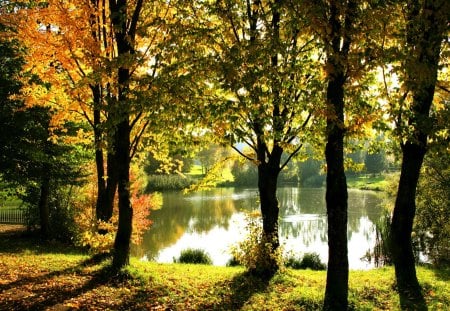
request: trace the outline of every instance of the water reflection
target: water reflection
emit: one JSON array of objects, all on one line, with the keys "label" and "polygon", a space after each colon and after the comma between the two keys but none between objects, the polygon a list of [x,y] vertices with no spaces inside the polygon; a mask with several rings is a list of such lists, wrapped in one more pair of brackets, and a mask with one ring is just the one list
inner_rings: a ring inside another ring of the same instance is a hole
[{"label": "water reflection", "polygon": [[[187,195],[171,192],[163,194],[163,205],[161,209],[152,212],[151,217],[153,224],[149,231],[145,233],[142,245],[133,250],[135,255],[162,262],[171,262],[185,248],[202,248],[208,252],[216,265],[225,265],[229,258],[229,247],[245,237],[245,214],[252,211],[259,210],[258,195],[257,189],[244,189],[222,188]],[[296,253],[315,252],[319,253],[323,261],[327,261],[328,252],[327,241],[327,224],[324,189],[301,189],[294,187],[279,188],[278,195],[280,206],[280,239],[286,251],[292,251]],[[362,269],[371,267],[366,263],[360,260],[367,250],[374,245],[374,223],[381,217],[380,199],[376,193],[368,191],[349,190],[348,234],[349,244],[349,261],[351,269]]]}]

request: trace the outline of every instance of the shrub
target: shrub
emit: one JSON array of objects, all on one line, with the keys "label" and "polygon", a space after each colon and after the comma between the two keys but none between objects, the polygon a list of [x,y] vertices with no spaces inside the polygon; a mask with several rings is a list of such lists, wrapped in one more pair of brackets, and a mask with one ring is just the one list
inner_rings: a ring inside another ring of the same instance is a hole
[{"label": "shrub", "polygon": [[302,259],[298,258],[294,256],[289,256],[285,261],[285,266],[290,268],[297,269],[301,269],[322,270],[326,270],[326,266],[325,264],[321,262],[320,257],[317,253],[305,253]]},{"label": "shrub", "polygon": [[237,260],[234,256],[228,260],[226,264],[227,267],[232,267],[239,266],[241,265],[239,261],[240,260]]},{"label": "shrub", "polygon": [[231,253],[236,260],[245,267],[252,274],[264,277],[265,276],[274,274],[282,265],[281,246],[274,250],[271,241],[268,241],[263,235],[260,215],[250,214],[247,217],[247,230],[248,232],[246,238],[231,248]]},{"label": "shrub", "polygon": [[182,251],[179,258],[178,259],[174,258],[174,262],[177,263],[182,263],[201,264],[212,264],[212,260],[209,255],[204,250],[200,249],[195,249],[189,248]]},{"label": "shrub", "polygon": [[300,264],[300,268],[303,269],[321,270],[326,270],[326,266],[325,264],[321,262],[319,255],[316,253],[306,253],[303,257],[303,258]]}]

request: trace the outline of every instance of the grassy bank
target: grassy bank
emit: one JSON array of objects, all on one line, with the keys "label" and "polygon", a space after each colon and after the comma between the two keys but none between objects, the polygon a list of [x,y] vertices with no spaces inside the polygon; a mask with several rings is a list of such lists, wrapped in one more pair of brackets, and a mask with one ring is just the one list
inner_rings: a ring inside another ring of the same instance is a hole
[{"label": "grassy bank", "polygon": [[[133,258],[126,278],[111,277],[107,269],[108,261],[92,260],[86,255],[65,246],[54,243],[41,244],[28,237],[16,237],[7,232],[0,235],[0,310],[74,310],[78,309],[87,310],[316,310],[320,309],[325,283],[326,273],[306,270],[286,270],[267,282],[247,275],[243,269],[238,267],[220,267],[197,265],[145,263]],[[397,310],[399,305],[398,297],[394,289],[394,271],[390,268],[367,271],[351,271],[350,276],[350,290],[349,299],[353,310]],[[449,273],[420,267],[418,272],[430,310],[444,310],[450,302],[450,294],[448,289]]]},{"label": "grassy bank", "polygon": [[348,188],[352,188],[364,190],[382,191],[386,188],[387,182],[384,175],[357,175],[355,176],[348,176],[347,178],[347,182]]}]

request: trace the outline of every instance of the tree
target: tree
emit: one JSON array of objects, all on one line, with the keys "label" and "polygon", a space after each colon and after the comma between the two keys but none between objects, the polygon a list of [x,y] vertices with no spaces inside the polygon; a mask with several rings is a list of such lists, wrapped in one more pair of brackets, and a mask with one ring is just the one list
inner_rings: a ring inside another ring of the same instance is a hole
[{"label": "tree", "polygon": [[426,306],[416,274],[414,257],[411,240],[411,236],[416,207],[416,190],[421,168],[427,149],[427,140],[432,131],[432,122],[430,118],[430,110],[432,106],[438,74],[442,43],[448,32],[450,3],[444,0],[432,1],[419,1],[413,0],[406,3],[405,12],[405,19],[404,40],[400,43],[403,47],[400,52],[401,58],[401,74],[404,93],[399,102],[395,103],[397,131],[399,135],[402,155],[401,173],[391,225],[392,253],[398,289],[400,296],[402,308],[411,309],[425,310]]},{"label": "tree", "polygon": [[[261,248],[268,248],[262,252],[264,254],[254,272],[271,275],[278,270],[278,263],[274,255],[278,250],[279,244],[278,221],[280,207],[276,194],[279,174],[293,157],[300,151],[306,138],[318,120],[313,121],[314,108],[319,93],[317,81],[320,77],[320,72],[315,69],[317,55],[314,55],[315,40],[311,34],[305,31],[304,20],[296,18],[285,1],[218,1],[204,9],[209,13],[204,23],[209,30],[203,37],[206,47],[206,61],[207,74],[203,74],[204,82],[215,96],[202,104],[200,115],[221,142],[229,144],[242,156],[256,165],[258,172],[258,184],[262,222]],[[252,152],[246,152],[236,147],[237,142],[248,146]],[[285,159],[281,157],[284,153],[288,154]]]},{"label": "tree", "polygon": [[344,137],[345,133],[344,120],[344,85],[346,81],[346,72],[348,64],[348,55],[353,39],[351,33],[356,12],[356,2],[348,1],[344,11],[335,1],[330,1],[328,26],[331,30],[329,35],[324,38],[326,54],[327,54],[328,78],[326,97],[328,116],[327,114],[326,144],[325,155],[327,168],[326,187],[326,200],[328,220],[328,239],[329,253],[326,288],[324,302],[324,310],[346,310],[348,303],[347,299],[348,293],[348,260],[347,237],[347,219],[348,199],[346,179],[344,168]]},{"label": "tree", "polygon": [[[163,74],[158,73],[165,58],[174,48],[163,45],[169,33],[168,21],[162,17],[171,17],[171,5],[165,1],[157,2],[144,6],[144,2],[78,0],[70,1],[53,0],[26,10],[20,13],[21,37],[30,49],[27,65],[28,69],[51,86],[52,90],[43,90],[32,84],[28,93],[43,105],[49,105],[57,108],[59,120],[83,116],[92,127],[94,139],[98,194],[96,206],[96,213],[99,220],[108,221],[111,216],[115,193],[119,190],[119,227],[117,239],[114,266],[118,268],[127,263],[129,247],[128,223],[131,227],[131,209],[128,189],[130,159],[139,151],[140,143],[145,135],[148,142],[158,141],[159,146],[165,141],[161,132],[166,131],[173,115],[165,118],[165,114],[179,108],[163,105],[169,101],[160,90],[167,80],[162,81]],[[146,130],[150,124],[154,131],[150,136]],[[145,10],[144,18],[140,13]]]},{"label": "tree", "polygon": [[[67,185],[76,183],[80,176],[78,166],[81,162],[80,154],[76,152],[75,147],[71,147],[55,137],[61,133],[51,127],[52,111],[47,107],[27,107],[22,97],[23,81],[27,79],[37,80],[36,77],[27,76],[21,72],[24,65],[24,49],[14,37],[14,32],[0,24],[2,34],[9,32],[7,39],[0,40],[1,62],[0,77],[2,86],[0,94],[1,104],[1,113],[0,122],[3,134],[0,138],[0,171],[4,180],[20,186],[25,190],[23,200],[33,207],[37,207],[39,213],[41,237],[45,239],[49,238],[53,233],[50,227],[50,217],[49,200],[52,190],[52,185]],[[74,124],[67,123],[63,126],[68,135],[73,135],[75,128]]]},{"label": "tree", "polygon": [[367,97],[370,78],[370,68],[375,65],[373,61],[377,52],[372,48],[379,37],[378,19],[383,19],[381,14],[385,6],[384,2],[370,1],[332,1],[304,1],[297,5],[306,7],[311,28],[321,42],[326,59],[324,63],[325,79],[325,107],[326,129],[325,133],[326,141],[325,151],[326,167],[326,201],[328,221],[328,242],[329,252],[326,287],[323,310],[347,310],[348,304],[348,280],[347,215],[348,204],[347,199],[347,187],[344,163],[344,155],[345,139],[359,133],[365,129],[365,124],[369,124],[373,121],[375,114],[375,106]]}]

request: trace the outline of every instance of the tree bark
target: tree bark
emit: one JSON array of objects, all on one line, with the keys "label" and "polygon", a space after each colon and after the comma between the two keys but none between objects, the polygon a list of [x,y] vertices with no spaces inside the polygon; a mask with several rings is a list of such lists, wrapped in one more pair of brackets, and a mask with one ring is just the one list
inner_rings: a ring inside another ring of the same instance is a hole
[{"label": "tree bark", "polygon": [[[114,155],[116,163],[118,188],[119,206],[119,223],[114,245],[113,269],[118,270],[129,264],[129,258],[132,228],[132,218],[133,212],[130,200],[130,174],[129,174],[131,158],[130,153],[131,142],[130,141],[131,130],[130,119],[131,110],[128,95],[130,79],[131,75],[130,70],[125,64],[118,68],[118,75],[117,80],[118,84],[117,101],[115,104],[120,106],[115,107],[117,125],[115,129],[114,138]],[[137,0],[130,19],[127,12],[130,4],[125,0],[109,0],[110,14],[111,21],[114,28],[114,32],[117,48],[118,57],[131,57],[134,53],[134,43],[137,24],[143,4],[143,0]]]},{"label": "tree bark", "polygon": [[[279,207],[278,200],[276,195],[277,191],[277,182],[280,170],[280,164],[282,149],[278,147],[274,147],[267,163],[261,162],[258,166],[258,186],[261,212],[263,223],[262,240],[264,251],[268,251],[270,253],[264,253],[265,258],[262,259],[261,265],[257,267],[258,273],[264,276],[272,276],[279,268],[279,264],[274,256],[279,247],[279,234],[278,227]],[[264,245],[269,242],[270,249],[266,249]]]},{"label": "tree bark", "polygon": [[342,72],[340,76],[335,76],[333,80],[330,80],[327,89],[327,99],[330,104],[331,112],[335,112],[327,121],[327,142],[325,152],[327,166],[326,189],[326,204],[328,220],[328,242],[329,254],[326,287],[324,302],[324,310],[347,310],[348,300],[348,276],[349,272],[348,261],[347,230],[347,221],[348,197],[346,179],[344,168],[344,94],[343,86],[345,79]]},{"label": "tree bark", "polygon": [[106,214],[105,200],[106,198],[105,194],[106,192],[106,183],[104,161],[104,152],[102,144],[102,140],[103,132],[101,128],[101,113],[100,109],[101,93],[100,84],[91,85],[91,89],[93,96],[93,103],[94,107],[93,112],[93,126],[94,134],[95,154],[95,158],[97,178],[97,190],[96,213],[96,220],[107,221]]},{"label": "tree bark", "polygon": [[344,164],[344,138],[345,134],[344,113],[345,104],[344,97],[344,86],[346,82],[346,72],[348,65],[348,56],[352,40],[351,34],[357,10],[357,3],[351,0],[346,3],[346,10],[342,11],[341,5],[335,1],[330,1],[330,16],[328,21],[330,29],[327,45],[327,60],[328,80],[326,96],[327,114],[326,142],[325,154],[327,167],[326,188],[326,203],[328,222],[328,243],[329,253],[326,286],[323,310],[348,310],[348,283],[349,271],[348,260],[347,225],[348,195]]},{"label": "tree bark", "polygon": [[403,155],[400,180],[393,215],[391,226],[391,243],[392,247],[391,251],[395,268],[395,272],[400,298],[402,309],[427,310],[426,306],[416,274],[415,265],[415,258],[413,253],[411,236],[416,207],[415,203],[416,189],[423,160],[426,151],[425,146],[420,146],[416,144],[406,143],[402,148]]},{"label": "tree bark", "polygon": [[132,220],[133,212],[130,200],[129,181],[130,158],[129,154],[130,138],[130,127],[128,123],[128,118],[119,124],[117,128],[117,138],[115,151],[117,159],[118,185],[119,209],[119,218],[118,229],[115,240],[114,247],[113,268],[119,270],[123,267],[129,264],[130,244],[132,229]]},{"label": "tree bark", "polygon": [[49,205],[50,183],[50,178],[46,171],[44,166],[44,169],[40,189],[40,196],[38,204],[39,213],[40,217],[40,230],[41,238],[44,240],[48,239],[50,234],[50,225],[49,218],[50,220]]}]

